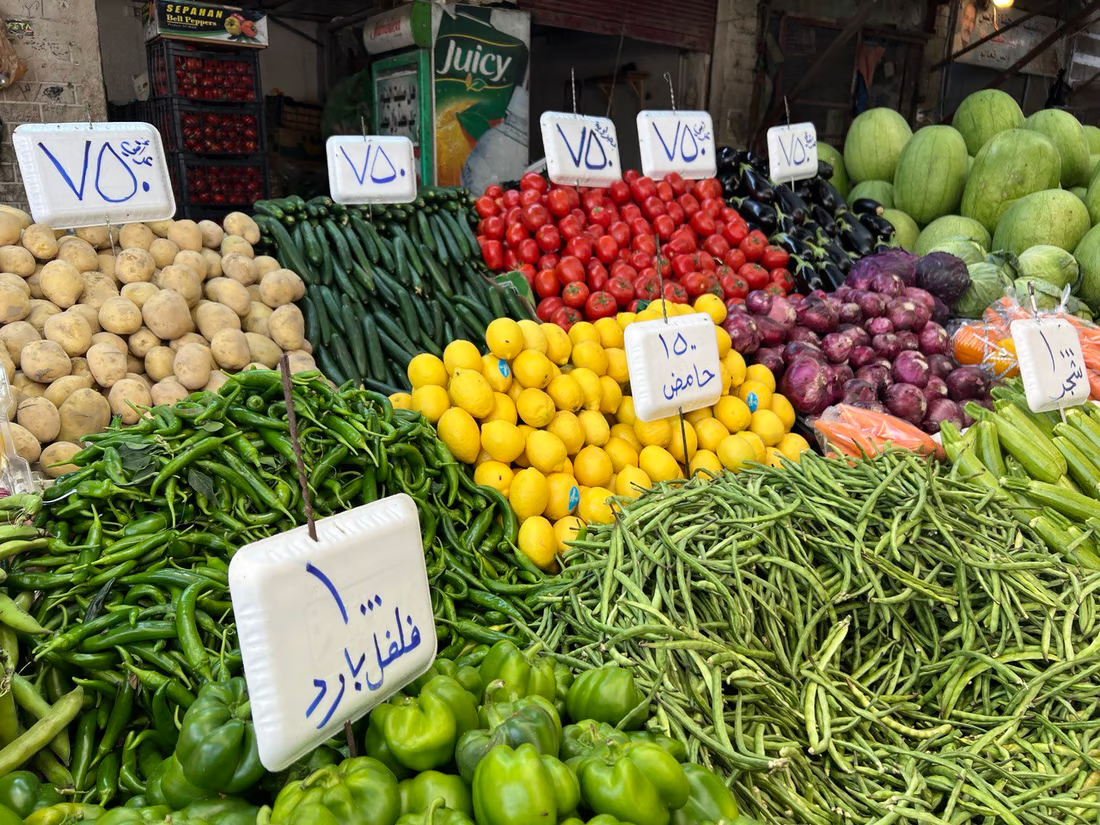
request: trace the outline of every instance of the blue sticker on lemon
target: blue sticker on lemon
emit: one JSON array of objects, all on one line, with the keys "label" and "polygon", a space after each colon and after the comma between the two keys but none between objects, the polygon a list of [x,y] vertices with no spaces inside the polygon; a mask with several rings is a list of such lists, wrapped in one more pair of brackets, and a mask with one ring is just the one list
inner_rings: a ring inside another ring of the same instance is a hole
[{"label": "blue sticker on lemon", "polygon": [[506,378],[510,376],[511,372],[510,368],[507,362],[502,359],[498,359],[498,368],[502,376]]},{"label": "blue sticker on lemon", "polygon": [[574,485],[570,489],[568,496],[568,507],[570,513],[574,511],[579,504],[580,495],[578,487]]},{"label": "blue sticker on lemon", "polygon": [[751,412],[756,412],[759,405],[759,399],[755,392],[749,392],[745,400]]}]

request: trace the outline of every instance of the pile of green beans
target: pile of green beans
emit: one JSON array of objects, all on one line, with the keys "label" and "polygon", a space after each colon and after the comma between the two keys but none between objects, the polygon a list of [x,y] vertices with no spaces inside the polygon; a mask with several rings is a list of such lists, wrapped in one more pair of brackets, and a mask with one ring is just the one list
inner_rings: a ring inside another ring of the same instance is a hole
[{"label": "pile of green beans", "polygon": [[751,465],[738,475],[659,485],[579,541],[562,581],[542,596],[560,622],[542,642],[563,661],[582,668],[613,662],[628,666],[657,705],[656,717],[665,732],[687,743],[691,757],[728,773],[741,806],[763,823],[821,825],[843,822],[1031,825],[1096,821],[1100,797],[1100,573],[1072,565],[1027,532],[994,493],[941,464],[899,451],[854,463],[805,454],[800,464],[776,468]]}]

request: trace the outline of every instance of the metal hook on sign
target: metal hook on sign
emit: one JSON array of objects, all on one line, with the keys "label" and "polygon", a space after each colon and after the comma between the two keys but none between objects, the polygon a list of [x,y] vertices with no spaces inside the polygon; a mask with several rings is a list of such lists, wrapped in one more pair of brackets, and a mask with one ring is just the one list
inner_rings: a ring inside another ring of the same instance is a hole
[{"label": "metal hook on sign", "polygon": [[361,115],[360,119],[361,123],[361,132],[363,137],[366,142],[367,139],[367,132],[365,122],[365,117]]},{"label": "metal hook on sign", "polygon": [[571,66],[570,72],[571,78],[572,106],[574,115],[577,115],[577,98],[576,93],[575,72],[574,67]]},{"label": "metal hook on sign", "polygon": [[790,127],[790,113],[788,100],[785,95],[783,99],[784,104],[786,121],[786,125]]},{"label": "metal hook on sign", "polygon": [[105,216],[105,221],[108,232],[108,236],[111,247],[112,255],[117,255],[112,225],[108,216]]},{"label": "metal hook on sign", "polygon": [[663,77],[666,81],[669,87],[670,100],[672,112],[676,110],[675,96],[672,78],[670,72],[667,71],[663,73]]},{"label": "metal hook on sign", "polygon": [[1030,280],[1027,283],[1027,287],[1028,295],[1032,312],[1037,319],[1039,315],[1034,285],[1034,281]]}]

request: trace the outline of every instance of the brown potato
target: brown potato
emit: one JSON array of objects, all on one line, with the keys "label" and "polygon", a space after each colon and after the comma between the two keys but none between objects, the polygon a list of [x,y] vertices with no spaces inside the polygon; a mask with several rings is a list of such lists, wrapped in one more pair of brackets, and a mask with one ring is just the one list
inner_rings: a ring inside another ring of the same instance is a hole
[{"label": "brown potato", "polygon": [[208,340],[212,341],[215,334],[224,329],[241,330],[241,319],[231,308],[219,303],[208,302],[196,308],[195,316],[196,325],[201,334]]},{"label": "brown potato", "polygon": [[250,259],[255,257],[253,248],[250,242],[242,237],[230,234],[225,236],[220,246],[220,251],[223,259],[231,254],[240,254]]},{"label": "brown potato", "polygon": [[79,356],[84,354],[91,345],[92,331],[85,319],[78,313],[65,312],[48,317],[44,325],[44,335],[47,340],[54,341],[59,344],[68,356]]},{"label": "brown potato", "polygon": [[24,320],[0,326],[0,339],[6,347],[9,355],[14,362],[19,363],[21,352],[25,346],[32,342],[40,340],[43,336],[36,328]]},{"label": "brown potato", "polygon": [[249,215],[239,212],[230,212],[223,221],[224,230],[229,234],[239,236],[251,244],[259,243],[260,233],[258,225]]},{"label": "brown potato", "polygon": [[143,411],[136,408],[147,408],[153,405],[150,390],[143,381],[130,378],[123,378],[112,386],[108,395],[108,400],[112,413],[120,416],[123,424],[135,424],[143,415]]},{"label": "brown potato", "polygon": [[166,238],[176,244],[179,249],[197,251],[203,248],[202,233],[197,224],[191,220],[176,220],[168,229]]},{"label": "brown potato", "polygon": [[[30,287],[26,279],[11,273],[0,273],[0,285],[5,286],[9,286],[24,292],[29,298],[32,297]],[[1,218],[4,213],[0,213]]]},{"label": "brown potato", "polygon": [[95,381],[100,387],[109,388],[124,378],[129,369],[125,347],[122,351],[108,343],[96,343],[88,351],[86,356],[91,374]]},{"label": "brown potato", "polygon": [[97,255],[98,261],[97,270],[117,282],[117,279],[115,271],[117,258],[115,254],[109,253],[101,252]]},{"label": "brown potato", "polygon": [[171,265],[179,251],[179,247],[173,242],[165,238],[157,238],[150,246],[149,250],[153,257],[157,267],[162,268]]},{"label": "brown potato", "polygon": [[44,224],[36,223],[27,228],[23,233],[21,241],[24,248],[39,260],[51,260],[58,254],[59,247],[53,229]]},{"label": "brown potato", "polygon": [[93,334],[97,333],[101,331],[98,318],[98,311],[93,307],[87,304],[79,303],[65,311],[71,313],[78,315],[83,318],[89,326]]},{"label": "brown potato", "polygon": [[38,331],[40,335],[43,333],[46,319],[53,315],[59,314],[63,311],[51,302],[44,300],[31,299],[30,304],[30,312],[25,320]]},{"label": "brown potato", "polygon": [[58,408],[44,396],[24,399],[18,403],[16,418],[18,424],[26,429],[40,442],[45,443],[52,442],[57,436],[60,430],[60,417]]},{"label": "brown potato", "polygon": [[70,375],[55,380],[49,384],[44,393],[43,397],[47,399],[58,409],[71,394],[79,389],[91,389],[93,382],[90,375]]},{"label": "brown potato", "polygon": [[199,252],[188,250],[182,250],[177,255],[174,261],[174,265],[186,267],[191,269],[199,276],[200,280],[205,280],[208,274],[209,266],[206,258]]},{"label": "brown potato", "polygon": [[19,367],[26,377],[37,383],[47,384],[72,372],[70,357],[57,342],[48,340],[36,340],[26,345],[20,354]]},{"label": "brown potato", "polygon": [[79,270],[70,263],[62,260],[55,260],[48,263],[43,267],[41,275],[41,287],[46,298],[61,308],[66,309],[78,301],[84,288],[84,280]]},{"label": "brown potato", "polygon": [[150,330],[143,326],[134,333],[130,335],[127,342],[130,354],[139,358],[145,358],[150,350],[161,345],[161,340]]},{"label": "brown potato", "polygon": [[0,247],[0,271],[9,272],[23,277],[27,277],[34,273],[37,264],[34,255],[22,246],[10,245]]},{"label": "brown potato", "polygon": [[223,256],[221,263],[222,273],[227,277],[232,278],[247,286],[257,282],[257,276],[254,264],[250,257],[236,252]]},{"label": "brown potato", "polygon": [[87,272],[83,274],[84,288],[80,298],[80,303],[97,310],[109,299],[119,296],[118,287],[114,279],[100,272]]},{"label": "brown potato", "polygon": [[207,265],[205,277],[208,279],[221,276],[223,274],[222,267],[222,258],[216,251],[204,248],[201,253]]},{"label": "brown potato", "polygon": [[22,230],[22,225],[19,219],[12,214],[0,212],[0,246],[19,243]]},{"label": "brown potato", "polygon": [[202,280],[195,271],[187,267],[176,265],[168,265],[154,275],[153,283],[162,289],[173,289],[185,298],[189,308],[194,308],[203,297]]},{"label": "brown potato", "polygon": [[59,441],[49,445],[41,451],[39,461],[46,475],[51,478],[56,478],[75,471],[81,469],[71,462],[71,458],[81,451],[80,445],[73,443]]},{"label": "brown potato", "polygon": [[119,296],[107,300],[101,307],[99,311],[99,321],[102,329],[120,335],[129,335],[136,332],[142,328],[143,320],[141,310],[133,303],[127,299]]},{"label": "brown potato", "polygon": [[123,250],[117,257],[115,265],[115,276],[123,284],[151,281],[156,267],[156,263],[151,253],[143,248],[132,247]]},{"label": "brown potato", "polygon": [[149,282],[138,282],[124,285],[121,290],[121,296],[135,304],[139,309],[143,307],[146,301],[159,291],[159,287]]},{"label": "brown potato", "polygon": [[245,337],[248,345],[251,361],[263,364],[266,368],[275,368],[282,354],[282,349],[267,336],[251,332],[246,332]]},{"label": "brown potato", "polygon": [[124,248],[139,248],[144,250],[148,250],[156,237],[152,231],[145,225],[141,223],[129,224],[122,227],[119,238],[119,244]]},{"label": "brown potato", "polygon": [[284,350],[301,349],[305,341],[304,334],[304,319],[300,310],[293,304],[287,304],[274,310],[269,320],[269,334],[272,340]]},{"label": "brown potato", "polygon": [[70,394],[59,409],[60,419],[60,429],[57,440],[79,443],[85,436],[104,431],[110,423],[111,409],[108,401],[101,393],[94,389],[79,389]]},{"label": "brown potato", "polygon": [[76,236],[86,242],[94,248],[99,249],[109,248],[111,243],[111,234],[106,225],[100,226],[84,227],[76,229]]},{"label": "brown potato", "polygon": [[173,368],[176,351],[166,346],[155,346],[145,355],[144,362],[145,372],[155,383],[174,375]]},{"label": "brown potato", "polygon": [[211,340],[211,352],[217,366],[225,370],[236,371],[241,369],[252,359],[250,353],[250,342],[240,330],[224,329],[216,333]]},{"label": "brown potato", "polygon": [[57,259],[70,263],[80,272],[96,271],[98,264],[98,255],[96,251],[91,245],[84,241],[74,237],[59,247],[57,251]]},{"label": "brown potato", "polygon": [[262,277],[268,273],[282,268],[281,264],[275,258],[265,255],[261,255],[254,258],[254,266],[258,278],[262,279]]},{"label": "brown potato", "polygon": [[104,331],[102,331],[93,335],[91,342],[92,346],[99,344],[107,344],[117,351],[124,354],[128,352],[128,346],[125,340],[120,335]]},{"label": "brown potato", "polygon": [[[42,449],[38,439],[24,427],[16,423],[9,424],[13,442],[13,447],[16,453],[32,465],[38,461],[42,453]],[[74,470],[78,468],[73,466]]]},{"label": "brown potato", "polygon": [[10,285],[0,284],[0,324],[5,324],[23,320],[30,314],[30,301],[29,292],[22,290]]},{"label": "brown potato", "polygon": [[198,227],[202,235],[203,247],[212,250],[218,250],[224,236],[224,232],[221,226],[216,222],[209,220],[203,220],[198,223]]},{"label": "brown potato", "polygon": [[170,405],[186,398],[191,393],[174,376],[170,376],[153,385],[151,392],[152,401],[154,405]]},{"label": "brown potato", "polygon": [[170,341],[168,346],[177,352],[179,348],[187,344],[192,343],[208,346],[209,344],[208,340],[200,334],[196,332],[190,332]]},{"label": "brown potato", "polygon": [[240,282],[230,278],[220,277],[208,281],[205,288],[206,296],[211,300],[226,305],[241,317],[248,315],[252,303],[247,290]]},{"label": "brown potato", "polygon": [[248,314],[243,319],[243,327],[246,332],[254,332],[269,337],[269,320],[273,310],[265,304],[255,300],[251,302]]},{"label": "brown potato", "polygon": [[177,351],[174,359],[173,370],[178,381],[185,387],[193,391],[201,388],[209,382],[212,365],[211,351],[209,347],[197,344],[186,344]]},{"label": "brown potato", "polygon": [[142,313],[145,325],[163,340],[171,340],[195,329],[186,299],[173,289],[163,289],[146,300],[142,307]]},{"label": "brown potato", "polygon": [[260,294],[262,302],[273,309],[299,300],[305,295],[305,284],[297,274],[288,269],[281,269],[265,274],[260,282]]}]

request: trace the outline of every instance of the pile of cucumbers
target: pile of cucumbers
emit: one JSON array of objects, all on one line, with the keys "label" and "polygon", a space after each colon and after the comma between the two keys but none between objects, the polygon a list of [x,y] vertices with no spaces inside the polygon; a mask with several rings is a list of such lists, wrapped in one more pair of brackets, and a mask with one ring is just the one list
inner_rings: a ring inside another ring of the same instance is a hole
[{"label": "pile of cucumbers", "polygon": [[275,256],[281,265],[300,274],[308,288],[300,304],[318,364],[333,381],[360,380],[367,388],[389,394],[408,388],[406,366],[421,351],[442,356],[442,345],[464,338],[481,346],[487,325],[496,317],[534,318],[533,310],[514,290],[493,284],[472,228],[473,200],[465,189],[423,187],[412,203],[380,206],[343,206],[324,196],[307,201],[295,196],[257,202],[253,208],[262,236],[258,251]]}]

